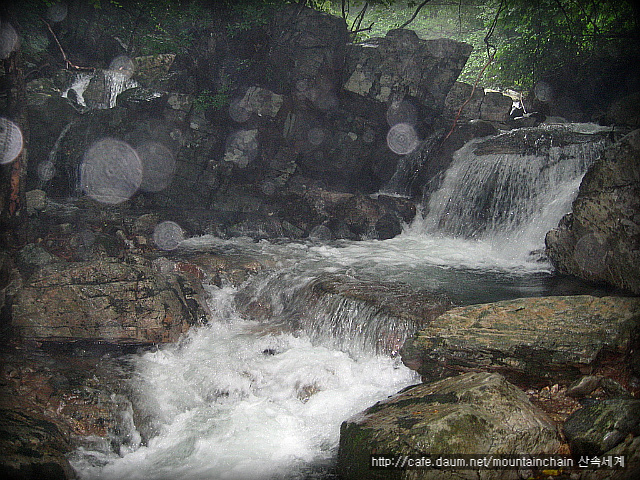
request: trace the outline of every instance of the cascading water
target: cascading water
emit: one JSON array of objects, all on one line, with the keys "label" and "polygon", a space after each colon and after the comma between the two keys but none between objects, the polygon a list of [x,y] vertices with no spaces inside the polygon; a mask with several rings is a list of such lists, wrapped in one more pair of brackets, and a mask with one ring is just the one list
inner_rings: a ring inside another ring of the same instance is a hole
[{"label": "cascading water", "polygon": [[[529,251],[542,248],[542,231],[552,227],[569,208],[582,176],[604,145],[603,135],[545,128],[502,135],[490,150],[487,141],[475,140],[458,152],[441,185],[429,201],[428,212],[397,237],[386,241],[274,243],[244,239],[224,240],[208,236],[185,240],[175,252],[214,251],[257,258],[270,267],[239,286],[207,286],[212,316],[208,325],[192,329],[181,343],[131,358],[135,373],[127,389],[133,405],[135,424],[123,429],[117,452],[90,444],[73,452],[72,462],[82,479],[289,479],[332,478],[341,421],[419,379],[392,355],[400,342],[418,326],[412,318],[401,314],[426,301],[422,293],[447,294],[457,303],[474,303],[550,293],[545,280],[551,277],[549,264],[531,258]],[[384,307],[396,302],[397,312]]]},{"label": "cascading water", "polygon": [[440,188],[430,196],[427,206],[427,213],[421,226],[426,233],[481,240],[492,243],[496,248],[509,250],[513,256],[523,257],[543,247],[546,233],[557,226],[562,216],[571,210],[571,204],[577,193],[582,177],[602,152],[606,144],[604,129],[587,124],[574,126],[554,125],[511,131],[494,137],[473,140],[455,153],[452,164],[446,172]]},{"label": "cascading water", "polygon": [[[100,70],[90,74],[78,74],[68,89],[62,93],[62,97],[69,97],[70,92],[73,91],[76,102],[83,107],[103,109],[112,108],[116,105],[117,96],[125,90],[138,86],[138,83],[132,79],[130,73],[121,71],[108,69],[109,70]],[[87,103],[86,93],[92,83],[96,84],[95,89],[97,91],[93,93],[91,102]]]}]

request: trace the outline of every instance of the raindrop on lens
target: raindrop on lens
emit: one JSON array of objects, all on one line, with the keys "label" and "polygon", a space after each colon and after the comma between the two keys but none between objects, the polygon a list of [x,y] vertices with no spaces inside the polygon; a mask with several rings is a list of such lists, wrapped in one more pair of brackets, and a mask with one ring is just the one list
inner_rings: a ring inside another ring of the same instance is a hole
[{"label": "raindrop on lens", "polygon": [[400,123],[405,123],[411,125],[417,125],[418,113],[416,107],[411,103],[405,100],[400,101],[395,101],[390,104],[387,110],[386,115],[387,122],[390,127]]},{"label": "raindrop on lens", "polygon": [[85,193],[97,201],[108,204],[118,204],[130,198],[137,191],[142,181],[142,163],[135,150],[124,142],[110,138],[107,138],[94,143],[84,155],[80,171],[82,188]]},{"label": "raindrop on lens", "polygon": [[405,155],[411,153],[417,147],[418,143],[417,135],[413,126],[405,123],[399,123],[390,128],[387,137],[387,143],[389,148],[395,153],[401,155]]},{"label": "raindrop on lens", "polygon": [[153,235],[153,240],[160,249],[165,250],[173,250],[177,248],[181,242],[185,239],[184,232],[180,226],[176,223],[171,221],[165,221],[160,223],[155,227]]},{"label": "raindrop on lens", "polygon": [[325,136],[325,131],[321,128],[317,128],[317,127],[309,130],[307,137],[310,143],[313,145],[317,146],[323,143]]},{"label": "raindrop on lens", "polygon": [[143,175],[140,187],[143,190],[149,192],[158,192],[166,188],[170,183],[174,175],[176,164],[173,153],[166,147],[158,142],[153,142],[149,141],[143,143],[135,149],[143,165]]},{"label": "raindrop on lens", "polygon": [[229,116],[233,119],[232,120],[238,123],[243,123],[249,120],[251,114],[244,106],[241,97],[240,99],[236,99],[230,102],[228,109]]},{"label": "raindrop on lens", "polygon": [[15,160],[21,152],[23,145],[23,137],[20,128],[13,122],[5,118],[0,118],[0,164],[8,164]]},{"label": "raindrop on lens", "polygon": [[53,22],[61,22],[66,18],[68,9],[66,3],[58,2],[48,7],[47,12],[47,17]]},{"label": "raindrop on lens", "polygon": [[40,163],[37,168],[37,174],[41,181],[46,182],[50,180],[55,176],[56,172],[55,166],[54,166],[53,162],[49,161],[45,161]]},{"label": "raindrop on lens", "polygon": [[0,25],[0,58],[8,58],[11,53],[17,49],[19,38],[17,33],[10,23],[2,22]]},{"label": "raindrop on lens", "polygon": [[109,70],[115,71],[120,73],[129,79],[133,75],[135,68],[134,62],[129,57],[125,55],[121,55],[113,59],[109,66]]},{"label": "raindrop on lens", "polygon": [[552,100],[553,96],[553,90],[550,84],[543,81],[539,81],[534,87],[534,91],[535,97],[539,100],[543,102],[548,102]]}]

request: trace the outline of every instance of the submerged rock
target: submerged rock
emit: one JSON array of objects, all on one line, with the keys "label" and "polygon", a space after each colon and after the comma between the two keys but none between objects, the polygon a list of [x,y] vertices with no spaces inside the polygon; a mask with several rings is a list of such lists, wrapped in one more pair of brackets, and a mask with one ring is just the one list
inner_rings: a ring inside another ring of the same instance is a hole
[{"label": "submerged rock", "polygon": [[[338,458],[338,469],[342,479],[376,478],[465,479],[479,478],[476,470],[450,470],[445,468],[409,470],[376,470],[370,468],[370,455],[377,453],[393,455],[424,453],[432,455],[487,454],[548,454],[557,453],[560,443],[555,425],[545,414],[531,403],[524,392],[509,383],[500,374],[482,373],[469,373],[429,384],[423,384],[411,387],[369,408],[341,425]],[[487,470],[482,478],[505,478],[505,471]]]},{"label": "submerged rock", "polygon": [[640,130],[635,130],[607,149],[602,156],[584,177],[577,197],[573,204],[573,212],[564,218],[558,227],[547,234],[546,239],[547,254],[559,272],[596,282],[602,282],[640,294]]},{"label": "submerged rock", "polygon": [[15,333],[25,339],[44,341],[60,341],[87,340],[100,342],[142,344],[174,342],[193,325],[205,320],[206,310],[199,287],[194,285],[181,275],[160,275],[148,267],[101,260],[63,264],[52,264],[44,267],[31,276],[14,300],[12,324]]},{"label": "submerged rock", "polygon": [[630,360],[640,325],[640,298],[576,296],[519,299],[455,308],[442,314],[405,343],[401,351],[403,362],[427,378],[434,379],[450,376],[466,371],[495,371],[503,373],[511,381],[520,385],[556,383],[566,383],[581,377],[581,371],[597,371],[604,363],[622,379],[639,374]]}]

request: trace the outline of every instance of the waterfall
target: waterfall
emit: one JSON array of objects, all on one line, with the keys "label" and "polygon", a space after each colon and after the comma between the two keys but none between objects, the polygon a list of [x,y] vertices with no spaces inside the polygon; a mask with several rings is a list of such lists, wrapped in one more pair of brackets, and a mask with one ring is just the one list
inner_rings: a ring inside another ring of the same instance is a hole
[{"label": "waterfall", "polygon": [[[399,283],[355,278],[347,268],[347,273],[325,273],[321,271],[311,276],[306,272],[279,271],[268,276],[263,281],[254,281],[245,286],[236,296],[237,309],[249,318],[270,321],[265,331],[286,331],[305,335],[314,343],[347,352],[355,358],[363,354],[381,354],[395,356],[407,337],[429,319],[441,314],[451,305],[445,296]],[[273,318],[279,319],[274,324]]]},{"label": "waterfall", "polygon": [[72,453],[71,461],[83,480],[211,478],[303,480],[311,478],[332,480],[341,422],[419,379],[392,355],[410,333],[451,305],[437,292],[446,292],[457,305],[548,294],[544,280],[552,275],[545,265],[524,259],[522,255],[541,246],[544,235],[569,210],[583,175],[605,147],[606,135],[597,127],[553,127],[519,130],[472,141],[458,151],[441,184],[425,205],[426,214],[399,236],[385,241],[284,242],[254,241],[247,238],[220,239],[211,235],[184,240],[172,254],[187,261],[202,253],[240,259],[248,257],[263,265],[239,283],[230,269],[226,281],[213,258],[208,264],[217,276],[216,286],[205,284],[211,316],[207,325],[192,329],[180,343],[130,358],[134,374],[125,389],[132,406],[120,438],[108,445],[84,446]]},{"label": "waterfall", "polygon": [[453,161],[445,174],[439,189],[430,196],[425,208],[426,216],[419,222],[424,233],[491,241],[501,248],[512,249],[520,254],[542,248],[545,234],[557,225],[562,216],[571,211],[571,205],[577,193],[582,177],[606,147],[605,129],[579,125],[573,126],[555,125],[520,129],[468,142],[454,154]]},{"label": "waterfall", "polygon": [[443,130],[437,130],[430,135],[424,140],[420,141],[418,146],[414,150],[407,154],[400,157],[392,178],[381,188],[380,192],[389,195],[397,195],[407,197],[411,197],[413,184],[417,175],[429,157],[430,153],[435,149],[442,140]]},{"label": "waterfall", "polygon": [[83,107],[103,109],[113,108],[116,104],[117,96],[124,91],[128,89],[137,87],[138,83],[134,80],[130,78],[130,74],[121,71],[108,69],[106,70],[99,70],[89,74],[83,73],[76,76],[69,88],[62,93],[63,97],[68,98],[71,91],[73,91],[77,103]]}]

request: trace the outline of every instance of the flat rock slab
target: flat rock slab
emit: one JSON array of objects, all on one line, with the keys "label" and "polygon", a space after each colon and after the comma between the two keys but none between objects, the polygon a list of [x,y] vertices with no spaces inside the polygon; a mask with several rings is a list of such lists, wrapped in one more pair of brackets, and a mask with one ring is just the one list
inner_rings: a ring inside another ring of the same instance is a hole
[{"label": "flat rock slab", "polygon": [[605,364],[619,364],[629,370],[633,342],[637,342],[638,328],[640,321],[640,298],[577,296],[549,297],[520,299],[454,308],[441,315],[405,342],[401,352],[403,363],[429,379],[446,377],[466,371],[495,371],[503,373],[509,380],[517,384],[531,385],[568,382]]},{"label": "flat rock slab", "polygon": [[[477,471],[437,469],[397,470],[376,470],[370,468],[370,454],[396,455],[409,454],[447,455],[474,454],[555,454],[560,445],[557,429],[552,421],[540,410],[531,403],[525,393],[510,383],[502,375],[482,372],[465,374],[429,384],[421,384],[407,389],[371,407],[342,424],[338,457],[338,469],[342,479],[398,478],[447,479],[480,478]],[[483,478],[504,478],[505,471],[493,470],[483,472]]]},{"label": "flat rock slab", "polygon": [[12,328],[19,336],[26,339],[42,341],[62,341],[85,340],[116,343],[143,344],[174,342],[194,324],[206,320],[206,307],[196,285],[190,283],[185,277],[175,274],[162,275],[145,266],[108,261],[89,261],[47,265],[32,275],[16,296],[13,306]]}]

